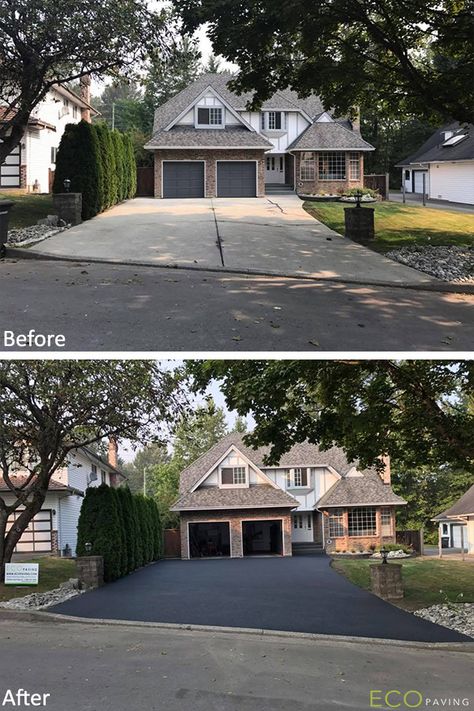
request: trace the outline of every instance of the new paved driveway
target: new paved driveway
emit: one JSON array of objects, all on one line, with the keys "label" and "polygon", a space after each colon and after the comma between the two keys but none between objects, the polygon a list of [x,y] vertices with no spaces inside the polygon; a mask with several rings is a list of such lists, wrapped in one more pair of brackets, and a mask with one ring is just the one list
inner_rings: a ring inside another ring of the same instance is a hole
[{"label": "new paved driveway", "polygon": [[54,607],[51,611],[83,617],[250,628],[433,642],[462,641],[468,639],[457,633],[420,619],[387,603],[354,585],[330,568],[328,557],[322,555],[301,557],[179,561],[162,561],[98,590],[87,593]]},{"label": "new paved driveway", "polygon": [[352,280],[370,283],[423,285],[434,282],[432,277],[395,262],[343,237],[316,220],[303,210],[301,201],[295,194],[263,198],[161,200],[141,198],[123,203],[85,223],[55,236],[31,248],[28,252],[60,258],[117,260],[123,262],[214,269],[230,269],[240,272],[250,271],[281,275],[310,276],[316,278]]}]

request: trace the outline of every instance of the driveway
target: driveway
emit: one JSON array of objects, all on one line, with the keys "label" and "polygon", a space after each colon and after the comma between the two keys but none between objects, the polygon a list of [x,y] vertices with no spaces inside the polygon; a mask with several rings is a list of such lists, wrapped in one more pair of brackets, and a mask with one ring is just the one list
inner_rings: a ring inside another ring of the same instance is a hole
[{"label": "driveway", "polygon": [[119,205],[83,224],[54,236],[30,249],[29,253],[60,258],[111,260],[133,264],[191,267],[271,274],[360,281],[367,283],[422,285],[434,282],[432,277],[400,264],[349,240],[334,232],[304,211],[300,199],[291,194],[265,198],[164,200],[140,198]]},{"label": "driveway", "polygon": [[53,607],[50,611],[82,617],[249,628],[432,642],[467,641],[463,635],[418,618],[390,604],[355,586],[332,569],[325,555],[299,557],[178,561],[161,561],[116,582]]},{"label": "driveway", "polygon": [[[465,203],[457,203],[445,200],[427,199],[426,202],[426,207],[430,208],[453,211],[470,214],[474,214],[474,205],[470,205]],[[413,193],[405,193],[405,201],[408,206],[418,206],[423,207],[423,198],[421,194]],[[390,192],[389,196],[389,200],[393,202],[403,202],[403,194],[400,192]]]}]

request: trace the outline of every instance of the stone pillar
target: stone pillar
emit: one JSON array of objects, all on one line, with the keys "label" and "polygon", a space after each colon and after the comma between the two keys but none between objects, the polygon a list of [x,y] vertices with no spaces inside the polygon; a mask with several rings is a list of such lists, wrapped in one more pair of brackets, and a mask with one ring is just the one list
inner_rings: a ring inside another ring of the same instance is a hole
[{"label": "stone pillar", "polygon": [[372,592],[383,599],[389,600],[394,599],[402,599],[404,595],[403,591],[402,576],[402,564],[386,564],[370,564],[371,588]]},{"label": "stone pillar", "polygon": [[97,588],[104,585],[104,562],[102,556],[85,556],[76,558],[76,567],[80,588],[91,589]]},{"label": "stone pillar", "polygon": [[9,213],[14,204],[13,201],[3,200],[0,203],[0,256],[3,256],[8,235],[8,231]]},{"label": "stone pillar", "polygon": [[61,221],[62,220],[67,224],[77,225],[81,223],[82,219],[81,215],[82,211],[82,193],[58,193],[53,195],[53,206]]},{"label": "stone pillar", "polygon": [[366,242],[374,239],[374,208],[363,207],[344,207],[345,217],[345,236],[357,242]]}]

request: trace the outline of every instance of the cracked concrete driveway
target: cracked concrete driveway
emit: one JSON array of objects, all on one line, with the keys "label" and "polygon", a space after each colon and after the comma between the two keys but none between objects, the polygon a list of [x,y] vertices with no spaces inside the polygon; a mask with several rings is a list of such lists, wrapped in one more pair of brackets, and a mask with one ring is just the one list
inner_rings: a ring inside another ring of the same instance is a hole
[{"label": "cracked concrete driveway", "polygon": [[433,283],[433,279],[429,276],[393,261],[337,234],[305,212],[299,198],[292,194],[257,198],[227,198],[179,200],[138,198],[119,205],[83,224],[57,235],[31,248],[29,252],[45,258],[49,255],[58,258],[113,260],[121,263],[208,268],[293,276],[303,276],[370,283],[420,285]]}]

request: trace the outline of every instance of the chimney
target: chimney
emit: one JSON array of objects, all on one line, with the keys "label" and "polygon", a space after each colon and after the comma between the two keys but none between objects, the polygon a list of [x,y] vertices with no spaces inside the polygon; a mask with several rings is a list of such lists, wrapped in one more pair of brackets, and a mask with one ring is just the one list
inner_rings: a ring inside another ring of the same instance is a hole
[{"label": "chimney", "polygon": [[354,114],[354,118],[351,120],[352,128],[354,132],[360,133],[361,126],[360,125],[360,109],[357,105],[356,107],[353,107]]},{"label": "chimney", "polygon": [[[86,75],[80,78],[80,96],[83,101],[89,105],[91,100],[91,79],[89,75]],[[84,106],[81,110],[81,118],[88,123],[91,123],[91,113],[90,108]]]},{"label": "chimney", "polygon": [[117,441],[115,437],[110,437],[108,445],[108,462],[112,467],[117,468],[118,466],[118,446]]},{"label": "chimney", "polygon": [[380,456],[380,459],[383,463],[385,465],[383,470],[380,475],[384,484],[391,485],[391,475],[390,456],[386,454]]}]

